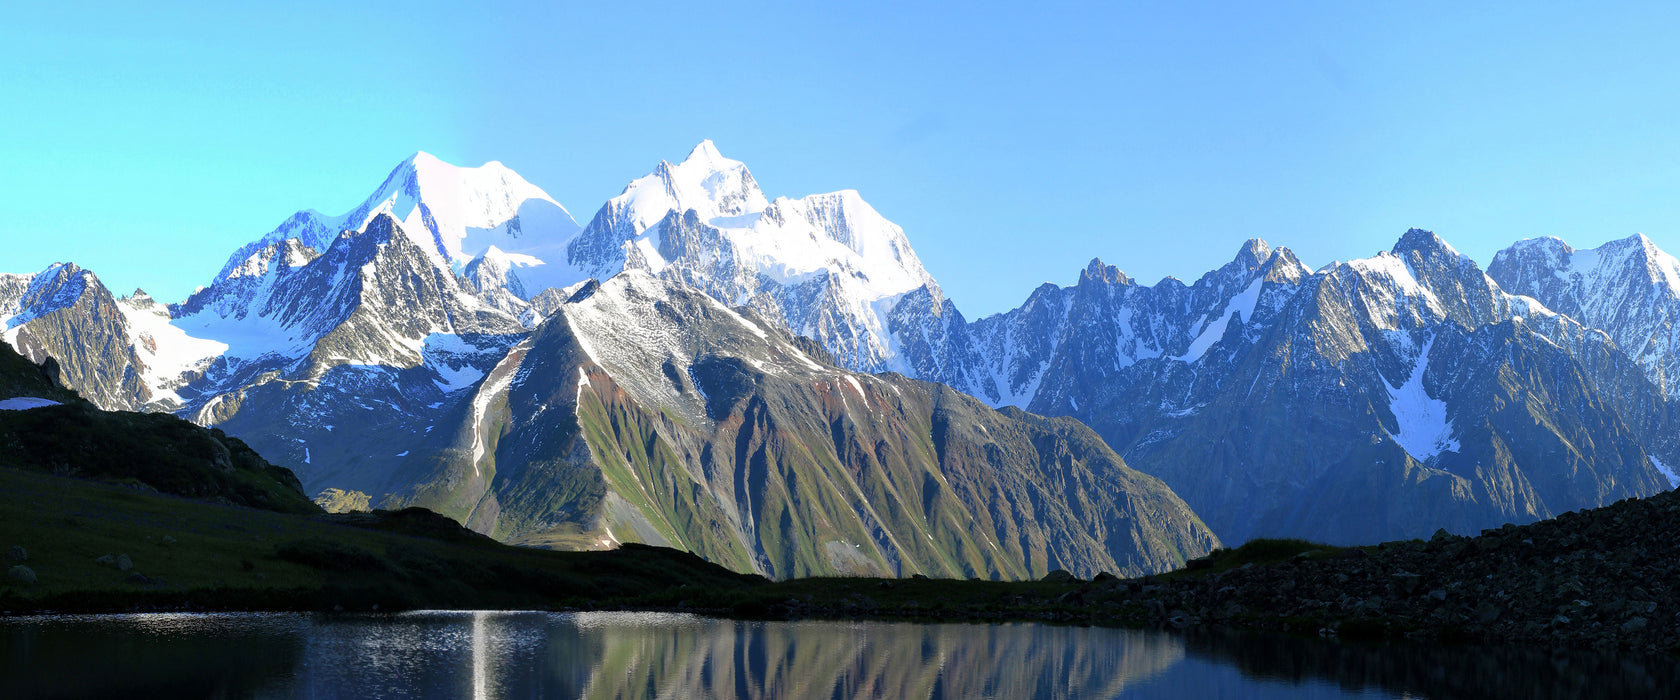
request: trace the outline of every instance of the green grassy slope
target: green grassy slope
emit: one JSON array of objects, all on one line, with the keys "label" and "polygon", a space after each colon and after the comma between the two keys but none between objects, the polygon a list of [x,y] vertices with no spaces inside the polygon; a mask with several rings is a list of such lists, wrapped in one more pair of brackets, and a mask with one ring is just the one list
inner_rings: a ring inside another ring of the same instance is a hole
[{"label": "green grassy slope", "polygon": [[57,400],[63,405],[0,412],[0,466],[133,484],[165,493],[292,513],[316,513],[321,511],[305,496],[297,479],[289,470],[270,464],[241,441],[215,429],[207,429],[172,416],[102,410],[53,382],[51,370],[34,364],[0,342],[0,399],[24,396]]},{"label": "green grassy slope", "polygon": [[[1162,481],[1131,469],[1091,431],[1074,421],[996,410],[947,388],[894,374],[860,375],[826,364],[826,353],[677,284],[633,275],[608,282],[594,297],[561,308],[502,364],[518,379],[482,397],[483,418],[431,439],[451,446],[430,462],[437,467],[402,476],[409,485],[377,500],[384,507],[418,506],[435,510],[504,541],[548,547],[598,549],[631,542],[685,549],[721,565],[778,579],[832,575],[1034,579],[1059,568],[1090,577],[1103,570],[1122,576],[1167,571],[1218,546],[1210,530]],[[477,464],[459,457],[485,445]],[[643,339],[626,328],[658,330]]]},{"label": "green grassy slope", "polygon": [[[308,609],[389,610],[415,607],[537,609],[559,606],[612,604],[683,585],[725,591],[763,580],[731,573],[687,553],[631,545],[611,552],[556,552],[506,546],[466,531],[440,517],[418,511],[372,516],[304,516],[209,503],[150,493],[130,487],[0,467],[0,545],[25,547],[36,584],[0,579],[0,610],[115,611],[133,609]],[[134,566],[127,572],[97,560],[104,555],[127,555]]]}]

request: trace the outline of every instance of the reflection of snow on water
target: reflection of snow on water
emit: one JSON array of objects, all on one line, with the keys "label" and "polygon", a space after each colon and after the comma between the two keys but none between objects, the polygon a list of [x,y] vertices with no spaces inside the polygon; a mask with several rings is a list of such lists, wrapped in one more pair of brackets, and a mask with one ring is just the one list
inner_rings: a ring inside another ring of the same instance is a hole
[{"label": "reflection of snow on water", "polygon": [[[856,621],[740,621],[671,613],[581,612],[420,611],[396,614],[164,614],[11,617],[0,623],[0,644],[19,653],[0,658],[0,687],[11,696],[62,694],[67,687],[85,696],[116,696],[139,678],[174,688],[200,688],[210,670],[217,689],[236,697],[582,697],[586,698],[835,697],[1005,698],[1138,697],[1373,698],[1436,694],[1469,687],[1484,695],[1530,696],[1591,674],[1629,668],[1655,688],[1675,686],[1676,669],[1658,659],[1520,649],[1443,650],[1427,645],[1391,644],[1378,649],[1345,647],[1334,641],[1228,634],[1189,648],[1181,635],[1140,630],[1031,624],[923,624]],[[1471,668],[1513,668],[1498,680],[1478,680]]]}]

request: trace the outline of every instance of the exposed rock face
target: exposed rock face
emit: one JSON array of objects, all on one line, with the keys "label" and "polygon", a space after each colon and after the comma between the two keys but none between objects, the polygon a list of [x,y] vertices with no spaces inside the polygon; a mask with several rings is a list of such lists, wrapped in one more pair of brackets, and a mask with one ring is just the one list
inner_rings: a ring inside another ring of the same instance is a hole
[{"label": "exposed rock face", "polygon": [[1350,544],[1424,535],[1439,527],[1466,533],[1508,521],[1525,522],[1669,487],[1659,467],[1675,448],[1673,413],[1661,391],[1606,337],[1527,298],[1512,296],[1434,234],[1414,229],[1383,255],[1308,271],[1288,251],[1251,240],[1231,263],[1188,286],[1171,279],[1143,288],[1113,268],[1094,261],[1073,288],[1041,287],[1022,308],[971,324],[999,393],[975,393],[1049,415],[1070,415],[1088,423],[1133,465],[1166,481],[1229,543],[1260,536],[1295,536]]},{"label": "exposed rock face", "polygon": [[1496,254],[1487,274],[1512,293],[1526,295],[1590,327],[1605,330],[1620,348],[1641,363],[1648,377],[1672,397],[1680,398],[1680,261],[1660,250],[1642,234],[1587,250],[1575,250],[1557,237],[1524,240]]},{"label": "exposed rock face", "polygon": [[0,320],[7,343],[38,364],[55,357],[62,383],[79,389],[87,399],[106,409],[139,408],[152,402],[160,387],[148,386],[143,380],[147,368],[140,355],[142,340],[131,333],[117,300],[92,273],[73,264],[58,264],[34,275],[0,275]]},{"label": "exposed rock face", "polygon": [[204,428],[170,415],[104,411],[56,384],[52,374],[14,351],[11,347],[0,343],[0,401],[21,397],[57,399],[23,410],[0,410],[0,467],[40,471],[133,484],[171,494],[284,512],[317,512],[305,497],[294,473],[268,463],[240,441],[215,428]]},{"label": "exposed rock face", "polygon": [[[458,169],[421,153],[399,165],[360,207],[338,218],[304,211],[233,256],[209,287],[168,308],[139,292],[118,300],[85,270],[62,264],[35,275],[0,275],[0,320],[6,340],[37,360],[57,357],[53,375],[103,408],[165,411],[226,430],[300,476],[309,494],[332,488],[437,504],[481,530],[563,546],[600,546],[590,509],[539,518],[549,500],[600,496],[619,515],[616,497],[556,465],[602,462],[561,418],[530,418],[576,392],[568,388],[544,405],[514,410],[531,367],[557,361],[534,351],[539,325],[595,303],[601,282],[623,272],[708,295],[766,332],[809,338],[797,349],[814,363],[940,382],[991,404],[1082,420],[1131,465],[1168,483],[1228,543],[1266,535],[1365,542],[1542,518],[1680,484],[1672,342],[1680,266],[1641,237],[1582,252],[1556,242],[1524,242],[1497,257],[1489,275],[1429,231],[1410,230],[1387,253],[1309,271],[1290,251],[1250,240],[1230,263],[1189,284],[1170,278],[1148,287],[1095,260],[1072,286],[1042,285],[1019,309],[970,322],[923,268],[903,232],[852,191],[770,200],[744,165],[703,142],[679,164],[663,163],[603,206],[581,230],[554,200],[498,164]],[[635,423],[655,414],[687,415],[684,431],[638,428],[667,442],[720,421],[680,396],[699,389],[700,346],[686,347],[683,363],[659,355],[603,372],[632,402],[602,401],[600,418]],[[738,510],[718,507],[737,545],[713,547],[746,568],[817,567],[811,555],[772,554]],[[500,491],[509,458],[496,452],[503,420],[553,431],[521,433],[521,485]],[[875,440],[956,405],[929,388],[908,401],[903,425],[875,426],[860,439]],[[644,345],[666,331],[623,326],[601,344]],[[885,547],[853,564],[899,571]],[[798,411],[777,428],[807,430],[820,414]],[[694,448],[721,435],[710,426],[684,439]],[[851,448],[824,429],[837,457]],[[943,570],[1010,571],[965,563]],[[1008,549],[982,538],[962,547]],[[637,322],[682,325],[669,315]]]},{"label": "exposed rock face", "polygon": [[1035,578],[1050,570],[1139,572],[1161,570],[1216,541],[1195,516],[1158,481],[1131,470],[1088,430],[1073,421],[1038,418],[1014,409],[1001,413],[943,386],[888,375],[864,376],[826,364],[763,320],[740,315],[696,290],[630,271],[556,311],[481,387],[456,431],[432,437],[433,458],[392,482],[416,484],[384,504],[431,507],[501,539],[534,544],[602,547],[630,541],[684,548],[736,569],[780,577],[843,573]]},{"label": "exposed rock face", "polygon": [[206,360],[201,378],[190,386],[182,414],[240,435],[258,450],[301,473],[311,493],[327,485],[366,492],[379,483],[437,417],[474,382],[482,378],[527,331],[520,321],[473,293],[462,280],[417,246],[390,216],[372,218],[364,230],[343,232],[325,251],[296,267],[270,266],[257,281],[241,286],[217,285],[201,292],[177,309],[177,325],[193,333],[230,340],[224,353]]},{"label": "exposed rock face", "polygon": [[367,494],[357,491],[346,491],[334,488],[323,489],[312,501],[317,505],[321,507],[328,513],[337,514],[370,511],[370,498]]}]

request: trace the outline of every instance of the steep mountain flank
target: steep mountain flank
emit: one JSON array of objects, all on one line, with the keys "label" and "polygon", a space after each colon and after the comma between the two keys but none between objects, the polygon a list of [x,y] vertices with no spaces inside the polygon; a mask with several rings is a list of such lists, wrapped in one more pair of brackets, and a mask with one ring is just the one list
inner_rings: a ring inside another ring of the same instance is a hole
[{"label": "steep mountain flank", "polygon": [[[704,141],[679,163],[663,162],[606,203],[582,229],[548,196],[498,163],[460,169],[422,153],[402,162],[358,208],[336,218],[305,210],[236,253],[208,287],[167,308],[140,292],[117,299],[89,272],[64,263],[32,275],[0,275],[0,321],[6,341],[33,358],[57,357],[59,380],[104,408],[165,411],[226,430],[298,474],[310,494],[330,488],[434,506],[486,533],[557,546],[598,547],[618,539],[683,543],[746,570],[917,570],[1025,575],[1034,556],[1079,557],[1078,546],[1006,545],[1019,534],[981,521],[934,559],[902,541],[924,523],[890,521],[859,506],[846,527],[825,482],[844,495],[865,487],[819,470],[786,489],[792,514],[821,513],[839,537],[781,535],[742,495],[751,487],[723,483],[761,442],[768,460],[820,436],[807,462],[852,464],[881,444],[911,468],[966,454],[965,443],[938,446],[932,417],[958,404],[894,378],[823,372],[891,372],[948,386],[991,405],[1081,420],[1133,466],[1163,479],[1228,543],[1269,535],[1358,543],[1525,521],[1680,485],[1680,424],[1672,376],[1680,265],[1641,236],[1581,252],[1553,239],[1518,243],[1484,271],[1428,230],[1408,230],[1389,252],[1310,270],[1288,250],[1249,240],[1231,262],[1189,283],[1170,278],[1147,286],[1096,260],[1070,286],[1042,285],[1016,310],[969,322],[921,265],[904,232],[852,191],[769,199],[746,167]],[[833,428],[834,415],[778,393],[783,376],[748,363],[735,380],[775,411],[739,406],[741,427],[718,414],[703,379],[725,371],[715,347],[687,337],[734,321],[766,347],[731,350],[738,359],[788,346],[823,370],[794,363],[784,376],[828,376],[822,396],[886,391],[904,406],[847,398],[840,405],[857,435]],[[617,276],[707,295],[731,314],[663,300],[663,313],[585,317]],[[656,473],[694,474],[692,493],[666,505],[631,478],[638,463]],[[858,500],[872,508],[915,490],[902,480]],[[538,327],[555,318],[578,339],[574,350]],[[1042,465],[1052,449],[1034,444],[1016,463]],[[649,446],[618,449],[633,434]],[[1062,491],[1056,509],[1081,500]],[[608,481],[614,459],[628,471]]]},{"label": "steep mountain flank", "polygon": [[1672,448],[1673,414],[1663,396],[1608,339],[1527,299],[1506,294],[1472,262],[1429,232],[1412,230],[1390,252],[1309,272],[1288,252],[1251,240],[1232,263],[1187,286],[1171,279],[1144,288],[1112,268],[1094,262],[1074,288],[1041,287],[1021,310],[976,322],[984,347],[1008,351],[990,367],[1033,412],[1076,417],[1090,425],[1133,465],[1166,481],[1229,543],[1260,536],[1294,536],[1349,544],[1425,535],[1440,527],[1467,533],[1509,521],[1524,522],[1668,488],[1654,455]]},{"label": "steep mountain flank", "polygon": [[393,478],[418,485],[388,501],[434,508],[508,541],[577,547],[639,542],[684,548],[736,569],[780,577],[844,573],[1031,578],[1058,568],[1087,573],[1159,571],[1216,544],[1198,518],[1159,482],[1130,469],[1086,428],[1069,420],[995,411],[946,387],[891,375],[863,376],[826,364],[765,321],[740,315],[694,289],[632,271],[584,291],[557,311],[483,385],[453,436],[421,470]]},{"label": "steep mountain flank", "polygon": [[[130,314],[142,315],[151,300],[139,292],[134,299],[117,300],[91,271],[64,262],[33,275],[0,274],[0,327],[9,346],[38,363],[53,357],[64,384],[79,391],[98,406],[108,409],[171,408],[167,378],[158,369],[159,340],[131,321]],[[165,337],[163,351],[169,354],[174,337]]]},{"label": "steep mountain flank", "polygon": [[630,183],[622,194],[608,201],[568,246],[568,262],[585,276],[604,280],[626,269],[640,270],[694,287],[730,305],[745,305],[795,333],[819,340],[845,367],[870,372],[889,370],[910,372],[933,365],[903,352],[899,346],[932,322],[923,313],[913,321],[904,317],[927,302],[910,299],[920,294],[933,300],[930,312],[937,317],[945,298],[916,255],[902,229],[886,219],[852,190],[769,201],[744,163],[723,157],[710,141],[701,143],[680,164],[660,163],[653,172]]},{"label": "steep mountain flank", "polygon": [[440,417],[461,407],[470,391],[527,332],[519,321],[469,292],[458,277],[435,263],[390,216],[379,215],[362,231],[344,231],[327,250],[296,268],[272,267],[248,298],[253,302],[223,306],[213,286],[182,305],[181,325],[213,336],[251,340],[211,362],[188,407],[195,420],[221,426],[296,469],[312,492],[326,486],[372,492]]},{"label": "steep mountain flank", "polygon": [[1672,397],[1680,398],[1680,261],[1661,250],[1642,234],[1579,251],[1556,237],[1524,240],[1496,254],[1487,274],[1511,292],[1533,297],[1554,311],[1565,314],[1590,327],[1605,330],[1619,347],[1642,364],[1648,377]]}]

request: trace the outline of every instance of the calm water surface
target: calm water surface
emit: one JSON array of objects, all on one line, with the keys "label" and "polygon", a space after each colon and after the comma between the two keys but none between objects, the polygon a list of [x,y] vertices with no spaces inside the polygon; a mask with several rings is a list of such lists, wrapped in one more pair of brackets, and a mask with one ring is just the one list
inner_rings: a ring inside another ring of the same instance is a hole
[{"label": "calm water surface", "polygon": [[1030,624],[979,625],[824,622],[746,622],[661,613],[587,613],[423,612],[380,616],[325,616],[301,614],[158,614],[13,618],[0,621],[0,698],[108,697],[353,698],[413,697],[510,698],[1155,698],[1660,697],[1677,687],[1674,661],[1591,654],[1343,644],[1315,640],[1234,635],[1198,635]]}]

